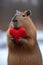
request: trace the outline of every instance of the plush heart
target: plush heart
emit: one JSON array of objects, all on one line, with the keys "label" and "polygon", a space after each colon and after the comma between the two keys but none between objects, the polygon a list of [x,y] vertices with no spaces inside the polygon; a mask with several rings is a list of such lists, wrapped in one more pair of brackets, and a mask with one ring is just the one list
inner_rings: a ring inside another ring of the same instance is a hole
[{"label": "plush heart", "polygon": [[23,27],[18,29],[12,28],[10,30],[10,34],[15,40],[18,45],[18,40],[21,36],[23,39],[26,35],[26,32],[25,27],[24,29]]}]

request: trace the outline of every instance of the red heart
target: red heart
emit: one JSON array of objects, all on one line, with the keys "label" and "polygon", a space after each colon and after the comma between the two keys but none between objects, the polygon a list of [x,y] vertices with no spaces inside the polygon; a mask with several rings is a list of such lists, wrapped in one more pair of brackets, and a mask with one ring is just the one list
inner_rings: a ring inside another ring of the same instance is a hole
[{"label": "red heart", "polygon": [[23,27],[18,29],[12,28],[10,30],[10,34],[13,38],[14,37],[15,40],[18,45],[18,40],[21,36],[23,39],[26,35],[26,32],[25,27],[24,29]]}]

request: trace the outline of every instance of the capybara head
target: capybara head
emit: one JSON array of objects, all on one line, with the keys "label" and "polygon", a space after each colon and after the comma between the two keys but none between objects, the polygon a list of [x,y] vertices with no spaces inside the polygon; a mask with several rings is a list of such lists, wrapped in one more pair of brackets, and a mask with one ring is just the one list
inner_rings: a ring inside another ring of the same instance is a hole
[{"label": "capybara head", "polygon": [[18,28],[23,26],[24,27],[25,26],[26,27],[25,23],[26,24],[25,21],[26,21],[27,23],[28,21],[25,20],[27,20],[28,20],[28,17],[31,13],[31,11],[29,11],[21,12],[17,10],[16,13],[12,19],[12,21],[14,25],[15,28]]}]

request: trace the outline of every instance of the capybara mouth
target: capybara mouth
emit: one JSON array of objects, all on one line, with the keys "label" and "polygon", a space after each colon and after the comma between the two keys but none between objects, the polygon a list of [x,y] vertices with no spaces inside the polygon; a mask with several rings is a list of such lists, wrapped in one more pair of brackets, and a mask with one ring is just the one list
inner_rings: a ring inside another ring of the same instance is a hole
[{"label": "capybara mouth", "polygon": [[19,26],[18,25],[18,20],[13,20],[13,25],[15,29],[19,29],[21,27]]},{"label": "capybara mouth", "polygon": [[14,28],[18,29],[18,21],[17,20],[13,20],[13,22]]}]

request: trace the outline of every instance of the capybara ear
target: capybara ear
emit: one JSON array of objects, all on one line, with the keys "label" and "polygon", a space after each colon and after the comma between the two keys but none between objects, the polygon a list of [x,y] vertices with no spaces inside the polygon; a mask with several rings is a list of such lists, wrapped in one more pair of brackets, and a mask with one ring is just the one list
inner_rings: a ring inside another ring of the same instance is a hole
[{"label": "capybara ear", "polygon": [[16,10],[16,15],[20,15],[18,14],[22,13],[18,10]]},{"label": "capybara ear", "polygon": [[26,12],[25,10],[25,13],[28,17],[31,13],[31,10],[27,10]]}]

